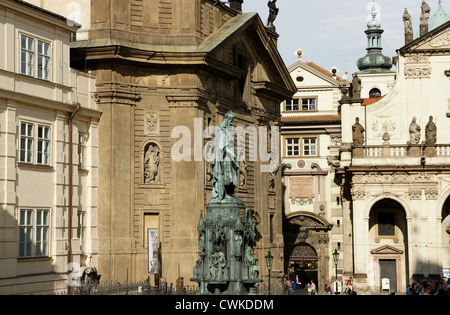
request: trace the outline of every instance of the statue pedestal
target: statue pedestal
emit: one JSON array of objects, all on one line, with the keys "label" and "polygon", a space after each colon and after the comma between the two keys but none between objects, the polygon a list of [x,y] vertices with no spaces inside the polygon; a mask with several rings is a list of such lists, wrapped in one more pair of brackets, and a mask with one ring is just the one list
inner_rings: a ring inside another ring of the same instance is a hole
[{"label": "statue pedestal", "polygon": [[199,294],[205,295],[210,294],[244,295],[253,293],[255,284],[262,281],[259,277],[259,268],[256,264],[257,260],[252,257],[255,243],[255,227],[252,217],[252,211],[245,208],[243,201],[237,198],[227,197],[220,203],[209,201],[204,218],[202,214],[198,225],[200,257],[194,269],[191,281],[199,283]]}]

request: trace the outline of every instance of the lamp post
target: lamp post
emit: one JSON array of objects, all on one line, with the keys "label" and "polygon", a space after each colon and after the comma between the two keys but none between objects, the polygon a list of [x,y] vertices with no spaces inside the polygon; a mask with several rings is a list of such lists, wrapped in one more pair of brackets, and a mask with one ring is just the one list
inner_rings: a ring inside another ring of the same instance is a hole
[{"label": "lamp post", "polygon": [[335,264],[335,275],[336,279],[335,284],[335,294],[337,291],[337,266],[339,259],[339,254],[336,248],[335,250],[332,255],[333,255],[333,259]]},{"label": "lamp post", "polygon": [[270,248],[269,251],[267,255],[265,257],[266,263],[268,270],[268,286],[269,296],[270,294],[270,285],[271,271],[273,262],[273,258],[275,258],[271,255]]}]

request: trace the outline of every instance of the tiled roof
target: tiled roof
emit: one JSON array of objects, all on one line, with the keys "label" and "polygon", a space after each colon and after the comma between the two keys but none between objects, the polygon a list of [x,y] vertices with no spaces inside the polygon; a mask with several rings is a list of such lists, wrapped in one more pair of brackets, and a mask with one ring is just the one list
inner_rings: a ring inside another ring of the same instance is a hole
[{"label": "tiled roof", "polygon": [[282,116],[281,121],[284,123],[336,123],[341,122],[341,116],[339,115],[298,115],[294,116]]},{"label": "tiled roof", "polygon": [[[319,66],[311,61],[308,61],[304,63],[304,64],[325,75],[331,78],[333,78],[333,76],[332,72],[325,69]],[[342,78],[338,76],[336,76],[336,78],[338,82],[342,82],[347,81]]]},{"label": "tiled roof", "polygon": [[385,96],[380,96],[382,97],[374,98],[364,98],[363,101],[362,106],[365,106],[370,105],[382,99]]}]

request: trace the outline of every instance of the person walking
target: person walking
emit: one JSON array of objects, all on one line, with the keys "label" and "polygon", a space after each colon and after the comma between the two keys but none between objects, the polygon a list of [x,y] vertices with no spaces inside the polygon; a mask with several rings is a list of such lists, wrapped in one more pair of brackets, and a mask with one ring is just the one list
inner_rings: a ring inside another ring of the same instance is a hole
[{"label": "person walking", "polygon": [[329,282],[325,284],[325,291],[328,295],[332,295],[333,294],[332,289],[332,285],[330,280]]},{"label": "person walking", "polygon": [[315,284],[313,280],[311,280],[311,294],[313,295],[317,295],[316,285]]},{"label": "person walking", "polygon": [[347,284],[347,290],[350,294],[353,290],[353,279],[351,276],[347,281],[346,286]]}]

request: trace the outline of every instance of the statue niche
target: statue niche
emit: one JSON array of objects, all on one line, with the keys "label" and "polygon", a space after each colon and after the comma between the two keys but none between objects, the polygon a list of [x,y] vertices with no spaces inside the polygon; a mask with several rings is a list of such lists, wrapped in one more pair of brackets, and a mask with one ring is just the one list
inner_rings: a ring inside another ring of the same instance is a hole
[{"label": "statue niche", "polygon": [[159,146],[155,142],[150,142],[145,145],[144,149],[143,170],[144,183],[149,184],[157,184],[161,183],[160,174],[161,174],[160,170],[161,150]]}]

